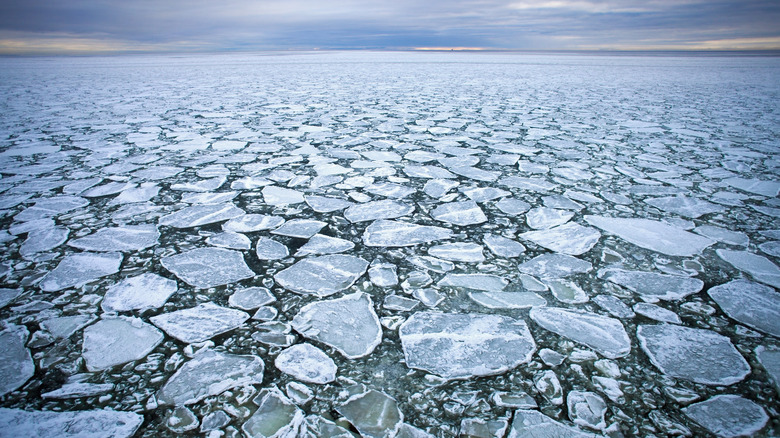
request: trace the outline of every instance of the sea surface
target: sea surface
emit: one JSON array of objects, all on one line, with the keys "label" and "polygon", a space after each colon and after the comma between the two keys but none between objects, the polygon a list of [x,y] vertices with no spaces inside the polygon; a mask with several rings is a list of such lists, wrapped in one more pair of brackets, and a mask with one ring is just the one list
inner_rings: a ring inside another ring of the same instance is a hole
[{"label": "sea surface", "polygon": [[780,57],[727,53],[319,52],[0,58],[0,436],[142,436],[363,437],[778,436],[780,428]]}]

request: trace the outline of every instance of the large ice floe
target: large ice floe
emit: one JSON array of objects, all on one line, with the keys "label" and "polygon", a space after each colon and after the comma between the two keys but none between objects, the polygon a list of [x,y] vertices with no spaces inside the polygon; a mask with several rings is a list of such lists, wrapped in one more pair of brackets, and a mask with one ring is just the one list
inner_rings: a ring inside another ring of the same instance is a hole
[{"label": "large ice floe", "polygon": [[529,361],[536,348],[533,338],[524,321],[496,315],[470,314],[451,314],[427,312],[417,312],[398,329],[407,366],[436,374],[446,379],[460,379],[501,373]]},{"label": "large ice floe", "polygon": [[768,56],[613,55],[321,51],[313,52],[70,57],[0,58],[0,436],[455,438],[780,436],[777,405],[780,394],[780,105],[780,58]]}]

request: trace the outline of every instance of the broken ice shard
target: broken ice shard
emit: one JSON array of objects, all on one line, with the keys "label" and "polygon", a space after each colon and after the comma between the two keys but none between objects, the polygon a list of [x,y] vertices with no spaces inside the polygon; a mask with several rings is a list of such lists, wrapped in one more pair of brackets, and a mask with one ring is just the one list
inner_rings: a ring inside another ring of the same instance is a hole
[{"label": "broken ice shard", "polygon": [[377,220],[367,227],[363,235],[363,241],[366,246],[373,247],[399,247],[412,246],[420,244],[448,238],[452,235],[452,231],[448,229],[434,226],[427,226],[410,223],[386,220]]}]

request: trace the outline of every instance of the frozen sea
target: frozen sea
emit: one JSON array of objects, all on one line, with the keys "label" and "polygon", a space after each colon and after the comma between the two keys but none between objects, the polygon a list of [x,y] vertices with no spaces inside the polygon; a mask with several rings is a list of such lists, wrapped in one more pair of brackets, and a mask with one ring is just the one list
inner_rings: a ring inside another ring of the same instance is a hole
[{"label": "frozen sea", "polygon": [[0,59],[0,436],[416,437],[703,436],[778,436],[780,427],[780,56],[651,54],[292,52],[280,53]]}]

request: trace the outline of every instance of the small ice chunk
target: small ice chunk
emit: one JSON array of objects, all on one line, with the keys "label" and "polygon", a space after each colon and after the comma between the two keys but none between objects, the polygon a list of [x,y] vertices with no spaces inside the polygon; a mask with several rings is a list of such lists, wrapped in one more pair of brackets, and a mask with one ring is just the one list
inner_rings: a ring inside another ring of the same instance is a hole
[{"label": "small ice chunk", "polygon": [[211,236],[206,239],[206,243],[210,245],[222,248],[241,250],[247,250],[251,248],[251,240],[243,234],[230,231],[220,233]]},{"label": "small ice chunk", "polygon": [[311,294],[323,297],[331,295],[339,291],[349,288],[366,270],[369,263],[358,257],[347,255],[326,255],[318,257],[307,258],[300,261],[275,275],[274,278],[278,284],[287,289],[300,294]]},{"label": "small ice chunk", "polygon": [[261,260],[276,260],[288,257],[289,255],[289,250],[285,245],[270,238],[262,237],[258,239],[256,246],[256,256]]},{"label": "small ice chunk", "polygon": [[698,254],[707,247],[715,243],[712,239],[688,232],[660,221],[636,218],[617,218],[585,215],[585,220],[590,224],[640,247],[672,256],[692,256]]},{"label": "small ice chunk", "polygon": [[353,249],[355,245],[353,242],[344,239],[317,234],[310,238],[308,242],[298,249],[295,255],[296,257],[300,257],[308,255],[333,254],[340,253]]},{"label": "small ice chunk", "polygon": [[504,213],[508,215],[514,216],[519,215],[526,212],[531,208],[530,204],[524,201],[514,198],[507,197],[502,199],[495,204],[498,209]]},{"label": "small ice chunk", "polygon": [[735,280],[724,284],[710,288],[707,293],[728,316],[741,323],[776,337],[780,338],[780,294],[772,288],[761,284],[745,280]]},{"label": "small ice chunk", "polygon": [[261,307],[276,301],[276,299],[269,289],[262,287],[249,287],[247,288],[239,289],[229,297],[228,302],[231,306],[247,311]]},{"label": "small ice chunk", "polygon": [[262,189],[263,198],[266,204],[274,206],[280,206],[301,203],[305,201],[302,193],[298,191],[286,188],[275,186],[267,186]]},{"label": "small ice chunk", "polygon": [[440,287],[446,287],[461,288],[482,291],[501,291],[510,283],[505,278],[489,274],[459,274],[449,273],[436,284]]},{"label": "small ice chunk", "polygon": [[459,437],[480,438],[503,438],[509,425],[507,419],[488,420],[477,418],[462,419],[460,424]]},{"label": "small ice chunk", "polygon": [[279,216],[274,216],[258,214],[247,214],[229,220],[222,225],[223,231],[228,231],[240,233],[248,233],[273,229],[282,225],[285,221],[285,219]]},{"label": "small ice chunk", "polygon": [[223,333],[233,330],[249,319],[250,315],[242,311],[219,306],[211,302],[207,302],[194,307],[175,311],[155,316],[149,319],[153,324],[163,330],[169,335],[186,343],[194,343],[203,342]]},{"label": "small ice chunk", "polygon": [[382,287],[390,287],[398,284],[397,269],[395,265],[387,263],[376,263],[375,261],[368,270],[370,281],[377,286]]},{"label": "small ice chunk", "polygon": [[459,182],[450,180],[442,179],[432,179],[425,184],[423,188],[424,193],[430,197],[435,199],[439,199],[445,195],[449,191],[459,186]]},{"label": "small ice chunk", "polygon": [[278,228],[271,232],[271,234],[297,238],[308,239],[318,233],[321,229],[328,224],[325,222],[308,219],[293,219],[286,222]]},{"label": "small ice chunk", "polygon": [[384,300],[383,305],[384,309],[407,312],[412,310],[417,307],[421,303],[417,300],[413,299],[404,297],[397,295],[387,295]]},{"label": "small ice chunk", "polygon": [[305,305],[294,317],[292,323],[293,328],[307,338],[326,344],[334,348],[349,359],[355,359],[369,355],[382,341],[382,329],[378,318],[374,310],[372,301],[369,295],[361,292],[356,292],[337,299],[316,302]]},{"label": "small ice chunk", "polygon": [[638,303],[633,306],[633,309],[636,313],[659,322],[665,322],[675,324],[680,324],[682,322],[677,314],[669,310],[653,304],[645,303]]},{"label": "small ice chunk", "polygon": [[344,199],[329,197],[309,195],[305,195],[304,198],[306,203],[317,213],[330,213],[336,211],[342,210],[351,206],[353,203]]},{"label": "small ice chunk", "polygon": [[556,437],[579,438],[595,438],[596,435],[582,431],[576,428],[564,425],[537,411],[533,410],[517,410],[514,414],[514,419],[509,433],[508,438],[552,438]]},{"label": "small ice chunk", "polygon": [[498,257],[510,258],[514,258],[525,252],[526,248],[520,243],[514,240],[493,234],[487,234],[483,237],[483,241],[491,252]]},{"label": "small ice chunk", "polygon": [[452,235],[452,231],[448,229],[434,226],[427,226],[410,223],[386,220],[377,220],[367,227],[363,235],[363,241],[366,246],[373,247],[399,247],[412,246],[420,244],[448,238]]},{"label": "small ice chunk", "polygon": [[256,438],[289,438],[306,436],[303,432],[305,428],[305,417],[303,412],[277,388],[273,387],[263,391],[255,401],[259,408],[243,423],[242,430],[247,437]]},{"label": "small ice chunk", "polygon": [[52,217],[89,205],[89,201],[81,197],[64,195],[61,195],[48,198],[38,199],[34,205],[25,209],[14,216],[14,220],[24,222]]},{"label": "small ice chunk", "polygon": [[599,241],[601,234],[595,229],[591,227],[587,227],[574,223],[569,223],[552,228],[543,230],[532,231],[520,234],[520,238],[532,241],[538,245],[551,250],[555,252],[570,255],[580,255],[588,251]]},{"label": "small ice chunk", "polygon": [[85,329],[83,333],[82,355],[90,372],[100,371],[118,365],[144,358],[160,344],[164,338],[164,334],[152,326],[135,317],[115,316],[117,317],[106,317]]},{"label": "small ice chunk", "polygon": [[610,295],[601,294],[594,297],[592,301],[615,317],[620,318],[634,318],[635,314],[633,310],[624,303],[617,297]]},{"label": "small ice chunk", "polygon": [[505,190],[493,187],[475,187],[473,188],[463,189],[459,190],[464,193],[468,198],[477,203],[481,203],[499,198],[502,198],[512,194]]},{"label": "small ice chunk", "polygon": [[416,192],[416,189],[408,185],[404,185],[387,182],[384,183],[372,184],[365,187],[364,190],[369,193],[379,196],[382,196],[390,198],[400,199],[408,196]]},{"label": "small ice chunk", "polygon": [[623,357],[629,354],[631,349],[631,342],[623,326],[619,320],[583,311],[571,310],[561,308],[545,307],[536,307],[531,309],[530,314],[531,319],[544,328],[566,338],[591,348],[606,357],[612,359]]},{"label": "small ice chunk", "polygon": [[606,422],[604,417],[607,410],[607,406],[603,399],[595,393],[580,391],[570,391],[567,396],[567,405],[569,417],[574,424],[596,430],[604,430],[606,427]]},{"label": "small ice chunk", "polygon": [[429,312],[417,312],[399,327],[399,333],[407,366],[436,374],[445,379],[462,379],[479,376],[500,374],[530,360],[536,348],[534,340],[525,323],[521,320],[498,315],[437,313]]},{"label": "small ice chunk", "polygon": [[336,410],[354,426],[363,437],[376,438],[382,438],[395,436],[403,420],[403,416],[397,405],[396,400],[381,392],[373,390],[368,391],[352,396],[344,403],[337,406]]},{"label": "small ice chunk", "polygon": [[328,355],[318,348],[308,343],[294,345],[280,352],[274,362],[276,367],[281,371],[299,380],[310,383],[323,384],[334,381],[336,377],[337,368],[334,362]]},{"label": "small ice chunk", "polygon": [[203,289],[232,283],[254,277],[255,273],[247,266],[242,254],[236,251],[219,248],[197,248],[184,253],[164,257],[160,260],[163,267],[191,286]]},{"label": "small ice chunk", "polygon": [[532,209],[526,213],[526,222],[531,228],[538,229],[546,229],[562,225],[569,221],[575,214],[567,210],[545,207],[538,207]]},{"label": "small ice chunk", "polygon": [[474,167],[468,166],[455,166],[453,167],[449,167],[449,170],[453,173],[467,178],[485,182],[492,182],[497,180],[501,174],[499,172],[489,171]]},{"label": "small ice chunk", "polygon": [[780,288],[780,268],[768,259],[762,256],[745,251],[736,251],[721,249],[715,250],[719,257],[729,263],[737,269],[746,272],[759,282],[767,284],[776,288]]},{"label": "small ice chunk", "polygon": [[430,213],[433,218],[440,221],[462,226],[477,224],[486,222],[487,218],[475,201],[469,201],[453,202],[442,204],[437,207]]},{"label": "small ice chunk", "polygon": [[238,355],[223,353],[208,349],[204,349],[195,354],[193,358],[178,369],[174,375],[170,377],[157,394],[157,399],[160,404],[179,406],[193,404],[209,396],[216,396],[231,388],[263,383],[264,364],[261,358],[253,355]]},{"label": "small ice chunk", "polygon": [[547,286],[549,287],[554,297],[560,302],[568,304],[573,304],[584,303],[590,300],[586,292],[574,282],[561,279],[552,279],[546,281]]},{"label": "small ice chunk", "polygon": [[87,236],[72,240],[67,245],[87,251],[107,252],[118,251],[128,252],[137,251],[151,247],[157,244],[160,234],[155,225],[129,225],[119,227],[103,228],[92,234]]},{"label": "small ice chunk", "polygon": [[441,167],[432,165],[407,165],[402,169],[407,176],[414,178],[443,179],[449,179],[456,178],[456,175]]},{"label": "small ice chunk", "polygon": [[715,435],[722,437],[752,436],[761,430],[770,419],[763,408],[752,401],[737,395],[721,394],[704,401],[690,405],[682,410],[685,415]]},{"label": "small ice chunk", "polygon": [[108,203],[109,206],[126,204],[144,202],[148,201],[158,195],[160,188],[157,184],[151,183],[143,183],[138,187],[131,187],[124,190]]},{"label": "small ice chunk", "polygon": [[109,410],[91,410],[60,412],[52,411],[31,411],[16,409],[0,408],[0,427],[4,436],[13,437],[49,437],[72,438],[95,437],[129,438],[133,436],[144,421],[144,416],[135,413]]},{"label": "small ice chunk", "polygon": [[239,193],[235,191],[229,191],[227,192],[217,192],[195,193],[184,193],[181,198],[181,202],[189,204],[224,204],[234,199]]},{"label": "small ice chunk", "polygon": [[625,288],[640,295],[643,300],[654,302],[660,300],[677,301],[701,290],[704,284],[701,280],[689,277],[641,271],[631,271],[619,269],[604,269],[599,272],[599,277]]},{"label": "small ice chunk", "polygon": [[41,290],[48,292],[54,292],[73,287],[78,287],[93,280],[113,274],[119,271],[119,268],[123,258],[122,253],[90,253],[86,252],[69,255],[62,259],[56,268],[47,274],[40,283]]},{"label": "small ice chunk", "polygon": [[470,299],[483,306],[492,309],[521,309],[540,306],[544,306],[548,303],[543,297],[533,292],[497,291],[490,292],[488,291],[469,291],[468,295]]},{"label": "small ice chunk", "polygon": [[394,219],[411,214],[415,210],[414,206],[408,204],[397,200],[389,199],[374,201],[354,205],[348,208],[344,212],[344,217],[349,221],[353,223],[383,219]]},{"label": "small ice chunk", "polygon": [[592,264],[586,261],[568,255],[560,254],[543,254],[523,263],[518,266],[519,271],[526,274],[541,278],[561,278],[576,274],[588,272],[592,270]]},{"label": "small ice chunk", "polygon": [[168,226],[179,229],[190,228],[229,220],[244,215],[245,212],[231,203],[223,204],[199,204],[184,208],[160,218],[158,224],[162,226]]},{"label": "small ice chunk", "polygon": [[534,385],[541,395],[552,404],[557,406],[563,404],[563,390],[556,374],[551,370],[546,370],[537,374],[534,380]]},{"label": "small ice chunk", "polygon": [[0,288],[0,308],[4,307],[13,301],[21,295],[22,291],[21,289]]},{"label": "small ice chunk", "polygon": [[653,364],[662,372],[672,377],[709,385],[731,385],[744,379],[750,372],[750,367],[728,338],[709,330],[684,327],[676,325],[663,324],[659,325],[640,325],[636,332],[641,346]]},{"label": "small ice chunk", "polygon": [[[33,376],[35,371],[35,366],[29,350],[25,345],[29,336],[29,333],[26,327],[8,324],[5,329],[0,334],[0,367],[0,397],[1,397],[19,388]],[[0,416],[0,425],[2,422],[2,416]]]},{"label": "small ice chunk", "polygon": [[482,246],[474,243],[456,242],[435,246],[428,249],[428,253],[433,256],[452,261],[461,262],[479,263],[485,260]]},{"label": "small ice chunk", "polygon": [[[171,190],[190,192],[210,192],[218,189],[227,181],[227,177],[223,175],[224,176],[217,176],[196,181],[188,181],[181,183],[172,184],[170,187]],[[86,192],[84,196],[87,196]]]}]

